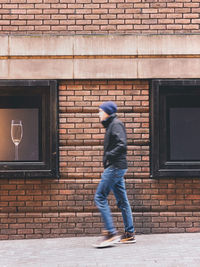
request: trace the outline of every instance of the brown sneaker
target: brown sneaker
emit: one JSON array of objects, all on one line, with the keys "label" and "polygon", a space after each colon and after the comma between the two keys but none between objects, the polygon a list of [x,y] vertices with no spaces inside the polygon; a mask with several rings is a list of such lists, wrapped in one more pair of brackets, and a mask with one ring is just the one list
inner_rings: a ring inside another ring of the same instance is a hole
[{"label": "brown sneaker", "polygon": [[100,241],[93,245],[93,246],[97,248],[104,248],[113,246],[120,241],[120,237],[116,234],[113,234],[107,231],[103,231],[103,235]]},{"label": "brown sneaker", "polygon": [[136,243],[135,234],[136,233],[125,232],[121,237],[119,243],[127,244],[132,243]]}]

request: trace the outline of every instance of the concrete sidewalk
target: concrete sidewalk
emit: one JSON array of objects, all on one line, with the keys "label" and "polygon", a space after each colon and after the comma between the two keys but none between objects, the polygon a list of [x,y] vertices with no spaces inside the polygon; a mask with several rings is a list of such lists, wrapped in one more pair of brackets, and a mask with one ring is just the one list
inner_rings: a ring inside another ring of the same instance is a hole
[{"label": "concrete sidewalk", "polygon": [[109,267],[113,266],[118,267],[130,267],[134,266],[149,267],[153,266],[168,267],[186,267],[200,266],[200,233],[189,233],[185,234],[170,234],[148,235],[140,235],[136,236],[137,242],[136,244],[120,244],[112,248],[100,249],[96,249],[91,246],[96,241],[97,237],[80,237],[70,238],[48,239],[26,240],[20,240],[0,241],[0,267],[77,267],[95,266],[104,267]]}]

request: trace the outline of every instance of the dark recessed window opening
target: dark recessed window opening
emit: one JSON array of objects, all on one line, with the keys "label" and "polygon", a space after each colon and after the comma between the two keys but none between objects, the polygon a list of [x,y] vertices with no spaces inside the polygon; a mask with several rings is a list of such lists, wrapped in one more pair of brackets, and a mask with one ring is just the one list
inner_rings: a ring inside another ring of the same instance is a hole
[{"label": "dark recessed window opening", "polygon": [[0,120],[1,124],[0,131],[0,177],[58,177],[58,167],[57,114],[57,82],[52,80],[47,81],[39,80],[35,81],[29,80],[22,80],[8,81],[0,80]]},{"label": "dark recessed window opening", "polygon": [[200,80],[155,80],[152,82],[151,95],[151,177],[200,177]]},{"label": "dark recessed window opening", "polygon": [[0,119],[1,123],[0,134],[0,161],[40,161],[42,158],[42,151],[41,147],[42,137],[42,115],[41,117],[42,98],[39,94],[37,95],[28,96],[24,95],[18,96],[19,95],[5,96],[1,96],[0,101]]}]

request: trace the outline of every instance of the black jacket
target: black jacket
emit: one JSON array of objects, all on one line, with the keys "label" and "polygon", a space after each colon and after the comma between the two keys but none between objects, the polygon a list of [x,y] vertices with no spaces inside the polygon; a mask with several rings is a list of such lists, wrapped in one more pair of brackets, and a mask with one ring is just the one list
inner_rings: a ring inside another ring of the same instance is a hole
[{"label": "black jacket", "polygon": [[106,129],[106,131],[104,139],[104,149],[103,162],[104,168],[111,167],[122,169],[127,169],[127,159],[126,161],[127,148],[126,131],[123,123],[117,118],[116,114],[112,114],[108,119],[102,122],[103,125]]}]

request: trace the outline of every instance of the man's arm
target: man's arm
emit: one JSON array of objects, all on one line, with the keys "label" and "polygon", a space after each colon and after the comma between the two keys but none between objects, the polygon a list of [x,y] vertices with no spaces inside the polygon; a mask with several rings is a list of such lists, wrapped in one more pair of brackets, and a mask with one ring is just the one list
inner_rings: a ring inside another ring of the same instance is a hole
[{"label": "man's arm", "polygon": [[111,151],[107,152],[106,153],[106,157],[109,161],[109,159],[113,159],[119,155],[123,152],[125,152],[127,148],[127,144],[125,128],[124,127],[122,124],[118,123],[119,124],[114,124],[112,128],[112,135],[114,139],[116,144],[114,148]]}]

